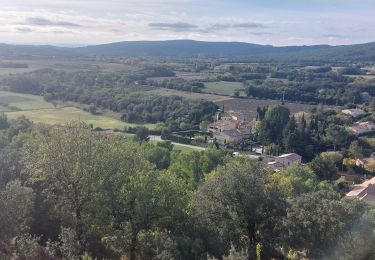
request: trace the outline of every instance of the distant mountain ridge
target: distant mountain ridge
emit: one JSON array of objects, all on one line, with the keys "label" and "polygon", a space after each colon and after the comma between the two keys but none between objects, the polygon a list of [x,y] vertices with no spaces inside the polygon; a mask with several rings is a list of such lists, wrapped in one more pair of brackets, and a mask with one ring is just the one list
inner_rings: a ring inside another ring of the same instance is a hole
[{"label": "distant mountain ridge", "polygon": [[129,41],[90,46],[77,48],[76,51],[88,54],[110,55],[139,56],[193,56],[202,55],[214,57],[252,56],[273,53],[280,53],[300,51],[303,50],[320,49],[330,47],[327,45],[303,46],[276,47],[269,45],[263,45],[240,42],[209,42],[189,40],[171,40],[167,41]]},{"label": "distant mountain ridge", "polygon": [[128,41],[82,47],[77,47],[73,48],[49,46],[16,45],[0,44],[0,57],[4,58],[9,57],[21,56],[30,57],[46,56],[50,57],[57,56],[99,56],[116,57],[120,56],[135,57],[145,56],[154,57],[191,57],[200,56],[220,58],[224,58],[251,59],[263,61],[317,60],[328,61],[375,61],[375,42],[362,44],[335,46],[326,45],[296,46],[276,47],[269,45],[263,45],[240,42],[208,42],[189,40],[171,40],[167,41]]}]

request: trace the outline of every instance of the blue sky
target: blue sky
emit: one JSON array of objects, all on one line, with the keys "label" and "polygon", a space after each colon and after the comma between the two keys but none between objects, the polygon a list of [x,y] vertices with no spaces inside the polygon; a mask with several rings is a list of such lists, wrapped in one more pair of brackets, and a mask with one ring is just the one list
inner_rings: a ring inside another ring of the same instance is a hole
[{"label": "blue sky", "polygon": [[210,41],[241,41],[261,44],[282,45],[298,45],[329,44],[336,45],[368,42],[375,41],[375,0],[205,0],[62,0],[2,0],[0,12],[0,42],[24,44],[53,44],[60,45],[77,44],[86,45],[128,40],[149,40],[190,39]]}]

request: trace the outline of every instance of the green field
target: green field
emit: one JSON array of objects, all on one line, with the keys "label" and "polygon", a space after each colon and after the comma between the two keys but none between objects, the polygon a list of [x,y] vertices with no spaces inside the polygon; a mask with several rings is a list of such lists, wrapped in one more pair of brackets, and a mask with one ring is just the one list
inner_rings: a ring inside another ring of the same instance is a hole
[{"label": "green field", "polygon": [[[23,115],[35,123],[58,124],[63,124],[75,120],[79,120],[89,124],[93,124],[94,127],[123,129],[126,126],[138,126],[134,124],[129,124],[107,116],[98,115],[94,115],[72,106],[55,106],[51,103],[44,101],[43,97],[32,95],[15,93],[4,91],[0,91],[0,112],[4,112],[11,119],[17,118]],[[156,125],[151,124],[147,124],[146,127],[152,128]]]},{"label": "green field", "polygon": [[219,82],[211,82],[205,83],[205,88],[202,89],[203,92],[216,94],[221,95],[231,95],[237,90],[243,89],[243,87],[242,83],[236,82],[231,82],[221,81]]}]

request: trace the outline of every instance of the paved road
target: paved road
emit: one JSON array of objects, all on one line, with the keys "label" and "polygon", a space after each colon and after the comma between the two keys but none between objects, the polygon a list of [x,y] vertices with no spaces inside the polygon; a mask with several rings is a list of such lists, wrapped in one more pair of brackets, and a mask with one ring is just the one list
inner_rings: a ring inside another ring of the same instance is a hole
[{"label": "paved road", "polygon": [[[206,149],[205,147],[201,147],[192,145],[184,144],[173,142],[172,143],[172,144],[180,146],[183,146],[188,148],[200,150],[204,150]],[[153,135],[149,135],[149,137],[151,141],[155,141],[159,142],[162,141],[166,141],[161,139],[161,136]]]}]

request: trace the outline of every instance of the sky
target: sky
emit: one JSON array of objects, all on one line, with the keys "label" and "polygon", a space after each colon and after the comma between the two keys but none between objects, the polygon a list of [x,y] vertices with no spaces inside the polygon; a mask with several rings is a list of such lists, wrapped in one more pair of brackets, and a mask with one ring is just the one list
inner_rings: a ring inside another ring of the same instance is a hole
[{"label": "sky", "polygon": [[280,46],[325,44],[336,45],[362,43],[375,41],[375,0],[369,0],[29,0],[0,0],[0,42],[16,44],[49,44],[63,46],[90,45],[122,41],[188,39],[208,41],[237,41]]}]

